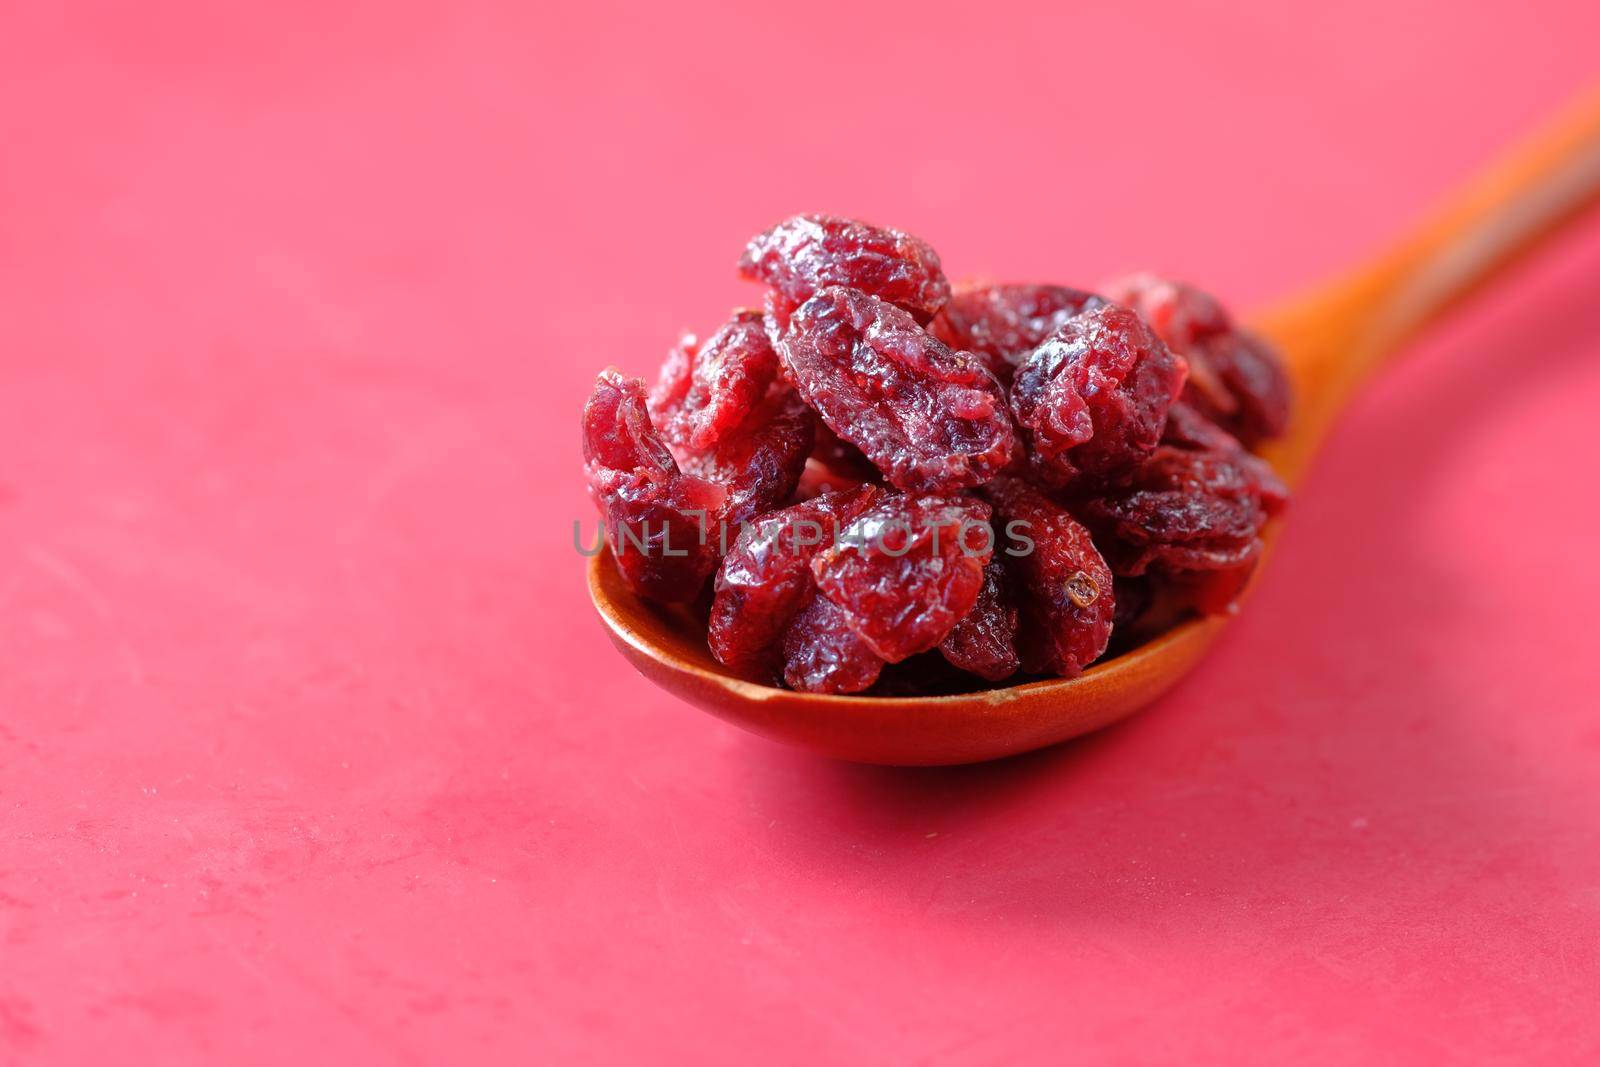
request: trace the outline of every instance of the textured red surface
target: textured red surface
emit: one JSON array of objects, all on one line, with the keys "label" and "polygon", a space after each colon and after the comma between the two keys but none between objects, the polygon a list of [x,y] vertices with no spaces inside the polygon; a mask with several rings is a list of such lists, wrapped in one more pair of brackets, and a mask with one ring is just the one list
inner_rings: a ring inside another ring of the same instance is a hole
[{"label": "textured red surface", "polygon": [[1303,491],[1260,592],[1199,674],[1149,713],[1078,745],[968,770],[908,773],[829,764],[743,735],[660,695],[623,667],[588,611],[570,524],[594,528],[579,476],[576,413],[599,366],[651,370],[681,326],[709,330],[752,291],[733,276],[744,238],[796,209],[849,212],[925,235],[955,273],[1083,283],[1138,265],[1189,275],[1248,307],[1357,257],[1584,83],[1600,28],[1593,4],[1360,0],[1315,8],[1257,1],[1058,13],[743,4],[700,14],[411,4],[218,6],[6,4],[0,29],[0,1062],[509,1062],[591,1060],[1004,1062],[1015,1058],[1340,1064],[1485,1059],[1592,1062],[1600,1046],[1600,722],[1592,608],[1599,595],[1594,412],[1600,408],[1600,223],[1590,223],[1428,340],[1351,411]]}]

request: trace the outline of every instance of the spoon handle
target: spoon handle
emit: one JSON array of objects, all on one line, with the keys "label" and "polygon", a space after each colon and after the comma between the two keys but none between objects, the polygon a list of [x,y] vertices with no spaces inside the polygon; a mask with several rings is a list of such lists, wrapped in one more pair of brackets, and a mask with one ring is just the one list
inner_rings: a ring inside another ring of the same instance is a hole
[{"label": "spoon handle", "polygon": [[1299,299],[1289,301],[1256,322],[1261,330],[1284,346],[1303,406],[1296,418],[1305,424],[1279,458],[1292,479],[1305,466],[1324,432],[1353,390],[1398,347],[1600,199],[1600,88],[1583,95],[1552,122],[1504,154],[1450,198],[1425,221],[1368,264]]},{"label": "spoon handle", "polygon": [[1386,283],[1387,294],[1373,308],[1371,343],[1386,351],[1397,346],[1499,273],[1600,198],[1600,89],[1586,95],[1546,127],[1496,161],[1447,202],[1440,211],[1394,249],[1375,268]]}]

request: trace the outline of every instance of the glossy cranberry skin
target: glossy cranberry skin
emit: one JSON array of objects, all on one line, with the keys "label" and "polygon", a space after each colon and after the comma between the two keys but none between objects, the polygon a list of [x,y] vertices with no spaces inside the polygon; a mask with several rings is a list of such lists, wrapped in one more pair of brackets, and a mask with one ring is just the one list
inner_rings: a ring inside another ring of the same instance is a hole
[{"label": "glossy cranberry skin", "polygon": [[1034,350],[1016,371],[1010,404],[1029,446],[1029,472],[1045,485],[1059,487],[1112,480],[1135,468],[1157,446],[1172,402],[1182,388],[1186,368],[1136,314],[1126,308],[1110,304],[1097,306],[1069,319]]},{"label": "glossy cranberry skin", "polygon": [[1288,492],[1266,463],[1246,451],[1239,442],[1188,404],[1175,405],[1163,442],[1125,483],[1081,502],[1081,511],[1118,574],[1136,576],[1153,569],[1166,575],[1244,570],[1246,575],[1261,553],[1260,533],[1269,517],[1283,508]]},{"label": "glossy cranberry skin", "polygon": [[608,368],[598,378],[582,417],[583,452],[591,496],[600,512],[615,561],[624,580],[639,595],[659,602],[689,602],[699,594],[718,559],[706,534],[728,497],[725,489],[714,482],[681,472],[651,421],[647,409],[644,383]]},{"label": "glossy cranberry skin", "polygon": [[1076,676],[1104,652],[1112,629],[1115,607],[1112,573],[1087,530],[1070,512],[1032,485],[1019,478],[1003,477],[985,487],[983,494],[994,505],[997,528],[1003,532],[997,552],[1010,575],[1020,611],[1019,652],[1023,668],[1029,672]]},{"label": "glossy cranberry skin", "polygon": [[1262,529],[1288,498],[1282,483],[1246,446],[1283,431],[1289,412],[1288,378],[1272,350],[1199,289],[1149,275],[1131,275],[1093,293],[1054,285],[969,285],[952,294],[937,255],[923,241],[902,232],[834,216],[804,215],[788,219],[750,241],[739,270],[767,287],[760,310],[739,309],[703,342],[687,336],[672,350],[646,405],[643,382],[602,373],[582,419],[586,475],[623,578],[639,595],[705,612],[713,655],[743,677],[821,694],[954,692],[1022,673],[1076,675],[1112,648],[1120,654],[1194,613],[1228,610],[1262,554]]},{"label": "glossy cranberry skin", "polygon": [[799,393],[838,437],[856,446],[893,486],[915,493],[951,493],[983,484],[1013,461],[1018,445],[1000,385],[975,356],[952,350],[922,329],[905,311],[853,289],[835,287],[822,290],[796,311],[779,345],[779,357]]},{"label": "glossy cranberry skin", "polygon": [[761,312],[741,308],[703,344],[688,336],[670,354],[651,398],[651,410],[660,425],[663,438],[677,446],[698,451],[711,450],[745,420],[780,378],[781,370],[776,350],[767,336]]},{"label": "glossy cranberry skin", "polygon": [[845,610],[822,596],[816,595],[793,619],[782,636],[783,680],[790,688],[801,691],[830,694],[849,694],[863,692],[877,681],[885,663],[852,627]]},{"label": "glossy cranberry skin", "polygon": [[787,314],[827,286],[847,286],[901,307],[924,324],[949,300],[950,288],[936,252],[922,240],[904,232],[836,216],[805,214],[791,217],[751,239],[738,266],[743,276],[768,284],[779,298],[767,306],[780,332]]},{"label": "glossy cranberry skin", "polygon": [[1108,298],[1134,308],[1172,349],[1190,360],[1191,372],[1184,399],[1249,446],[1283,434],[1290,415],[1290,385],[1280,357],[1265,340],[1236,324],[1217,299],[1196,287],[1142,272],[1114,280],[1103,287]]},{"label": "glossy cranberry skin", "polygon": [[1000,681],[1016,673],[1020,666],[1016,645],[1019,622],[1019,614],[1005,566],[999,558],[992,558],[984,567],[982,585],[972,608],[938,645],[939,651],[951,665],[990,681]]},{"label": "glossy cranberry skin", "polygon": [[930,331],[953,349],[970,351],[979,356],[1003,384],[1010,385],[1016,369],[1037,346],[1074,316],[1106,302],[1102,298],[1084,291],[1056,285],[1003,284],[959,288],[930,326]]},{"label": "glossy cranberry skin", "polygon": [[888,494],[858,516],[840,533],[839,543],[817,554],[811,564],[819,592],[844,610],[851,626],[880,658],[893,664],[937,646],[974,607],[983,582],[983,568],[994,552],[989,505],[975,498]]},{"label": "glossy cranberry skin", "polygon": [[834,543],[841,528],[871,506],[882,493],[877,487],[863,486],[852,490],[830,493],[766,515],[745,527],[731,546],[717,574],[708,635],[711,651],[720,663],[748,677],[768,677],[774,672],[782,635],[794,617],[816,592],[810,563],[816,554]]},{"label": "glossy cranberry skin", "polygon": [[778,385],[751,409],[744,421],[725,432],[709,451],[677,450],[681,469],[725,487],[726,499],[716,514],[713,529],[720,551],[725,551],[745,524],[787,502],[795,491],[813,447],[817,418],[787,386]]}]

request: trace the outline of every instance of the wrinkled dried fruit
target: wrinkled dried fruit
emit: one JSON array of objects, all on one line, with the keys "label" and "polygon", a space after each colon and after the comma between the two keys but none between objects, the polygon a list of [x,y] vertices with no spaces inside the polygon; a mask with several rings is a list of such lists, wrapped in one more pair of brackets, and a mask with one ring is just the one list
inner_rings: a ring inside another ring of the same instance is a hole
[{"label": "wrinkled dried fruit", "polygon": [[991,371],[1003,384],[1010,385],[1016,369],[1038,345],[1078,313],[1103,304],[1105,300],[1091,293],[1060,286],[1008,284],[968,287],[957,290],[930,326],[930,331],[954,349],[970,351],[982,357]]},{"label": "wrinkled dried fruit", "polygon": [[984,495],[993,503],[998,523],[1003,532],[1001,557],[1011,577],[1021,613],[1018,643],[1022,666],[1030,672],[1075,676],[1104,652],[1111,632],[1115,609],[1112,574],[1086,529],[1068,511],[1019,478],[1002,477],[984,488]]},{"label": "wrinkled dried fruit", "polygon": [[1183,386],[1185,367],[1131,310],[1115,305],[1100,305],[1071,318],[1030,354],[1016,372],[1011,394],[1011,407],[1028,441],[1030,470],[1042,483],[1056,487],[1114,479],[1134,468],[1158,444],[1171,403]]},{"label": "wrinkled dried fruit", "polygon": [[1192,451],[1223,451],[1234,453],[1243,451],[1241,443],[1186,399],[1180,399],[1171,406],[1161,438],[1161,443],[1177,446]]},{"label": "wrinkled dried fruit", "polygon": [[950,664],[991,681],[999,681],[1015,673],[1021,667],[1016,648],[1019,613],[1010,589],[1005,566],[997,556],[984,566],[983,583],[973,608],[950,632],[937,648]]},{"label": "wrinkled dried fruit", "polygon": [[674,413],[681,409],[691,386],[695,359],[700,347],[700,342],[696,334],[684,333],[670,350],[660,369],[656,384],[649,390],[647,407],[664,440],[669,439],[667,429],[672,422]]},{"label": "wrinkled dried fruit", "polygon": [[1103,288],[1109,298],[1135,309],[1172,349],[1190,360],[1191,376],[1184,398],[1248,445],[1282,434],[1288,423],[1291,389],[1279,357],[1263,339],[1236,325],[1216,298],[1190,285],[1143,273],[1117,279]]},{"label": "wrinkled dried fruit", "polygon": [[1162,445],[1171,445],[1189,451],[1206,452],[1223,455],[1242,468],[1260,492],[1263,504],[1269,515],[1277,515],[1289,501],[1289,490],[1266,461],[1248,451],[1239,440],[1187,402],[1180,401],[1172,406],[1162,438]]},{"label": "wrinkled dried fruit", "polygon": [[895,487],[914,492],[952,492],[983,484],[1010,463],[1018,445],[999,384],[974,355],[953,351],[921,328],[905,311],[852,289],[835,287],[823,290],[796,311],[779,346],[780,357],[797,390],[838,436],[859,448]]},{"label": "wrinkled dried fruit", "polygon": [[926,694],[960,692],[1021,673],[1075,676],[1108,651],[1125,652],[1195,613],[1229,610],[1263,552],[1262,527],[1287,501],[1286,489],[1246,446],[1285,428],[1289,382],[1274,353],[1200,289],[1148,275],[1129,275],[1096,294],[1055,285],[969,285],[952,295],[937,254],[915,236],[843,218],[801,214],[750,240],[740,273],[767,286],[760,310],[739,309],[704,342],[688,335],[671,351],[646,405],[644,384],[607,369],[584,410],[585,470],[621,575],[641,597],[684,604],[707,621],[709,646],[717,660],[741,676],[816,693]]},{"label": "wrinkled dried fruit", "polygon": [[742,309],[702,344],[686,336],[669,355],[649,405],[665,439],[679,447],[702,451],[715,447],[730,431],[739,426],[779,379],[781,370],[777,354],[766,334],[760,312]]},{"label": "wrinkled dried fruit", "polygon": [[743,529],[728,552],[717,575],[708,633],[710,648],[720,663],[750,678],[769,675],[775,668],[774,658],[785,628],[814,592],[811,562],[816,553],[832,545],[840,529],[878,500],[881,490],[865,485],[855,490],[827,494],[767,515]]},{"label": "wrinkled dried fruit", "polygon": [[782,636],[783,678],[788,687],[806,692],[843,694],[862,692],[877,681],[885,663],[851,627],[844,610],[818,594],[795,616]]},{"label": "wrinkled dried fruit", "polygon": [[951,291],[936,253],[924,241],[900,231],[835,216],[797,214],[751,239],[739,264],[742,275],[769,285],[781,299],[768,305],[780,330],[788,314],[822,289],[831,286],[849,286],[903,308],[924,324],[948,301]]},{"label": "wrinkled dried fruit", "polygon": [[1153,568],[1170,576],[1196,571],[1244,571],[1253,566],[1261,550],[1260,532],[1268,517],[1281,509],[1288,493],[1269,467],[1187,404],[1176,405],[1165,440],[1124,485],[1083,501],[1082,512],[1118,574],[1134,576]]},{"label": "wrinkled dried fruit", "polygon": [[642,380],[625,378],[613,368],[601,373],[582,416],[583,447],[590,492],[600,512],[612,552],[624,580],[639,595],[662,602],[685,602],[693,600],[716,565],[716,553],[707,536],[709,518],[722,509],[728,492],[714,482],[681,472],[651,422]]},{"label": "wrinkled dried fruit", "polygon": [[787,386],[779,385],[754,406],[743,421],[724,433],[714,449],[702,453],[678,450],[679,466],[685,471],[726,487],[726,502],[713,518],[712,530],[720,552],[725,550],[744,524],[786,502],[795,491],[813,446],[816,417]]},{"label": "wrinkled dried fruit", "polygon": [[983,568],[994,550],[989,506],[976,498],[894,495],[884,496],[841,531],[838,544],[819,552],[811,564],[819,592],[844,609],[850,624],[880,658],[892,663],[937,646],[973,607],[983,582]]},{"label": "wrinkled dried fruit", "polygon": [[1216,453],[1190,452],[1164,445],[1142,466],[1130,485],[1084,503],[1084,511],[1119,573],[1139,575],[1153,564],[1168,572],[1231,569],[1251,562],[1260,550],[1258,534],[1267,517],[1256,488],[1241,466]]}]

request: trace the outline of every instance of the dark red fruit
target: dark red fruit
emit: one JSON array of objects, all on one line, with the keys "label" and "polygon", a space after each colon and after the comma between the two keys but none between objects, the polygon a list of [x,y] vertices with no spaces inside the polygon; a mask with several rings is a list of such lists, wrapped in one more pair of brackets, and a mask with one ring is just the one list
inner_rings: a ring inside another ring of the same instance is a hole
[{"label": "dark red fruit", "polygon": [[672,421],[673,414],[680,410],[691,386],[695,357],[701,345],[697,335],[685,332],[669,351],[659,371],[656,383],[650,390],[648,396],[648,409],[654,422],[661,429],[664,440],[668,436],[665,431]]},{"label": "dark red fruit", "polygon": [[591,495],[601,513],[612,552],[624,581],[639,595],[662,602],[691,602],[716,566],[717,554],[706,533],[727,499],[727,491],[716,483],[681,472],[649,419],[643,381],[625,378],[614,368],[602,372],[585,407],[582,422],[584,458]]},{"label": "dark red fruit", "polygon": [[1186,399],[1180,399],[1171,406],[1161,438],[1161,444],[1173,445],[1192,451],[1223,451],[1231,453],[1242,452],[1243,448],[1239,441]]},{"label": "dark red fruit", "polygon": [[743,276],[768,284],[782,299],[768,304],[780,330],[787,314],[827,286],[848,286],[892,303],[925,323],[948,301],[951,291],[936,253],[924,241],[903,232],[840,217],[821,215],[796,215],[751,239],[738,266]]},{"label": "dark red fruit", "polygon": [[953,492],[985,483],[1012,461],[1017,444],[1000,385],[975,356],[953,351],[921,328],[905,311],[853,289],[835,287],[822,290],[796,311],[779,346],[779,354],[797,390],[837,435],[860,449],[895,487],[914,492]]},{"label": "dark red fruit", "polygon": [[1287,425],[1290,406],[1290,386],[1279,357],[1263,339],[1236,325],[1221,304],[1212,296],[1192,286],[1147,274],[1135,274],[1115,281],[1104,287],[1109,298],[1135,309],[1173,350],[1188,358],[1192,370],[1184,398],[1248,445],[1282,434]]},{"label": "dark red fruit", "polygon": [[885,663],[851,627],[844,610],[818,594],[793,619],[782,637],[783,679],[790,688],[807,692],[841,694],[858,693],[874,685]]},{"label": "dark red fruit", "polygon": [[767,515],[744,528],[726,556],[717,575],[708,633],[711,651],[720,663],[748,677],[770,677],[777,667],[778,645],[788,624],[815,592],[810,562],[817,552],[832,545],[840,529],[879,499],[880,489],[865,486],[845,492],[831,493]]},{"label": "dark red fruit", "polygon": [[1011,407],[1028,441],[1030,471],[1045,484],[1058,487],[1115,479],[1132,469],[1158,444],[1170,405],[1183,386],[1185,367],[1134,313],[1123,306],[1099,305],[1071,318],[1034,350],[1017,370],[1011,393]]},{"label": "dark red fruit", "polygon": [[716,659],[743,676],[819,693],[958,692],[1025,672],[1076,675],[1113,647],[1120,654],[1194,613],[1226,610],[1244,587],[1262,551],[1263,524],[1287,501],[1284,486],[1246,446],[1283,430],[1289,413],[1288,380],[1272,351],[1201,290],[1144,274],[1121,279],[1100,295],[1053,285],[971,285],[952,296],[937,255],[915,236],[843,218],[801,214],[753,238],[739,264],[742,275],[766,284],[762,310],[741,309],[702,343],[688,336],[671,352],[646,406],[644,384],[608,369],[597,382],[583,418],[585,469],[621,574],[641,597],[687,604],[707,622]]},{"label": "dark red fruit", "polygon": [[1187,404],[1176,405],[1164,441],[1124,485],[1084,501],[1081,509],[1118,574],[1136,576],[1152,569],[1171,577],[1197,571],[1246,571],[1253,566],[1261,550],[1260,532],[1268,518],[1286,503],[1287,491],[1268,466]]},{"label": "dark red fruit", "polygon": [[1007,284],[957,289],[929,329],[953,349],[970,351],[980,356],[998,379],[1009,386],[1015,370],[1036,347],[1074,315],[1104,303],[1103,299],[1093,294],[1061,286]]},{"label": "dark red fruit", "polygon": [[1022,667],[1032,673],[1055,673],[1069,678],[1078,674],[1104,652],[1111,633],[1115,609],[1112,574],[1086,529],[1065,509],[1019,478],[1003,477],[984,488],[984,494],[993,504],[1002,535],[999,554],[1013,581],[1021,615],[1018,642]]},{"label": "dark red fruit", "polygon": [[1239,440],[1187,402],[1181,400],[1173,405],[1162,438],[1162,444],[1193,452],[1206,452],[1225,456],[1243,469],[1259,491],[1265,509],[1269,515],[1277,515],[1289,501],[1289,490],[1266,461],[1248,451]]},{"label": "dark red fruit", "polygon": [[1172,406],[1161,440],[1162,445],[1171,445],[1187,451],[1218,454],[1226,457],[1242,468],[1260,489],[1265,507],[1269,514],[1277,514],[1289,500],[1289,491],[1267,462],[1249,452],[1241,441],[1185,400],[1180,400]]},{"label": "dark red fruit", "polygon": [[762,313],[742,308],[702,344],[687,336],[670,355],[651,399],[651,410],[660,425],[663,437],[677,446],[700,451],[714,448],[729,432],[740,425],[780,377],[780,362],[763,326]]},{"label": "dark red fruit", "polygon": [[1140,469],[1130,485],[1084,503],[1084,510],[1119,573],[1138,576],[1153,564],[1168,572],[1230,569],[1252,562],[1260,549],[1258,534],[1267,517],[1257,489],[1241,465],[1215,453],[1189,452],[1163,445]]},{"label": "dark red fruit", "polygon": [[982,585],[973,608],[950,632],[938,646],[940,652],[950,664],[991,681],[999,681],[1015,673],[1021,667],[1016,648],[1019,613],[1010,589],[1006,569],[998,556],[984,566]]},{"label": "dark red fruit", "polygon": [[744,524],[788,501],[796,489],[813,446],[817,418],[786,385],[778,385],[752,407],[744,420],[723,433],[717,445],[708,452],[678,451],[681,469],[726,487],[727,499],[716,515],[712,527],[719,553],[726,550]]},{"label": "dark red fruit", "polygon": [[763,305],[763,327],[772,345],[776,348],[780,341],[794,310],[799,305],[775,291],[769,289],[764,296]]},{"label": "dark red fruit", "polygon": [[838,543],[817,554],[811,564],[819,592],[844,610],[851,626],[880,658],[893,663],[937,646],[973,607],[983,583],[983,569],[994,549],[989,505],[972,497],[942,497],[895,494],[882,497],[841,531]]}]

